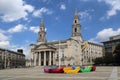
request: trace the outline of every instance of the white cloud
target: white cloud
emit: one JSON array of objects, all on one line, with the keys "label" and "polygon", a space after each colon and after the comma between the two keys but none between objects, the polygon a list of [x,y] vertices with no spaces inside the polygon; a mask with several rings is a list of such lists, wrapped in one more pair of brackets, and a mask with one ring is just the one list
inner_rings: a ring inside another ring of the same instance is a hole
[{"label": "white cloud", "polygon": [[13,33],[20,32],[27,29],[27,27],[23,26],[25,25],[19,24],[14,27],[9,29],[8,30],[9,33]]},{"label": "white cloud", "polygon": [[116,15],[118,10],[119,12],[120,10],[120,0],[97,0],[100,2],[105,2],[105,3],[110,5],[110,8],[107,12],[107,17],[106,18],[108,19],[112,16]]},{"label": "white cloud", "polygon": [[27,59],[29,57],[29,53],[28,49],[29,51],[28,47],[23,45],[24,46],[20,46],[13,44],[11,44],[10,41],[0,41],[0,48],[8,49],[13,51],[17,52],[17,49],[23,49],[23,55],[24,53]]},{"label": "white cloud", "polygon": [[104,29],[98,32],[96,37],[89,40],[92,41],[104,41],[109,40],[109,37],[117,35],[120,35],[120,28],[116,29],[118,30],[114,30],[111,28],[106,28],[108,29]]},{"label": "white cloud", "polygon": [[116,30],[111,29],[113,28],[109,28],[107,29],[103,29],[102,31],[98,32],[96,38],[99,39],[104,40],[108,40],[110,36],[112,36],[120,34],[120,28]]},{"label": "white cloud", "polygon": [[0,30],[0,48],[8,48],[8,44],[10,48],[11,47],[10,44],[10,42],[9,41],[11,37],[8,35],[6,35],[6,31],[5,31],[1,29]]},{"label": "white cloud", "polygon": [[30,26],[30,31],[34,31],[32,32],[37,33],[39,32],[39,26],[34,27],[33,25],[31,28]]},{"label": "white cloud", "polygon": [[38,17],[42,17],[43,14],[47,14],[48,15],[53,13],[53,11],[49,9],[48,9],[45,7],[40,8],[42,9],[36,10],[33,12],[33,16]]},{"label": "white cloud", "polygon": [[[11,50],[17,52],[17,49],[23,49],[24,51],[25,56],[26,54],[26,58],[30,57],[29,56],[29,54],[28,50],[29,50],[27,45],[29,45],[29,42],[25,42],[26,44],[21,46],[14,44],[13,44],[10,42],[11,38],[10,40],[11,36],[9,34],[8,36],[8,31],[7,31],[0,29],[0,48],[3,48]],[[11,31],[14,32],[18,31],[19,32],[19,30],[18,30],[19,28],[21,32],[22,29],[20,28],[14,27],[16,28],[11,28]],[[20,26],[19,24],[18,26]],[[10,30],[10,29],[9,28],[9,30]],[[6,34],[7,34],[7,35],[6,36]]]},{"label": "white cloud", "polygon": [[0,33],[4,33],[5,31],[1,29],[0,28]]},{"label": "white cloud", "polygon": [[33,12],[34,11],[34,7],[30,5],[24,5],[24,9],[29,12]]},{"label": "white cloud", "polygon": [[65,4],[61,4],[60,8],[61,10],[65,10],[66,8]]},{"label": "white cloud", "polygon": [[82,20],[87,20],[85,19],[89,20],[88,19],[90,20],[92,18],[90,14],[90,12],[91,12],[95,11],[93,9],[91,10],[86,10],[78,13],[80,16],[81,21]]},{"label": "white cloud", "polygon": [[10,37],[5,35],[4,33],[0,32],[0,41],[4,41],[9,39]]},{"label": "white cloud", "polygon": [[[6,31],[5,31],[1,29],[0,30],[0,43],[1,41],[5,41],[10,39],[10,36],[9,35],[5,35]],[[2,42],[2,43],[3,43],[4,42]]]},{"label": "white cloud", "polygon": [[23,18],[24,19],[27,17],[28,13],[28,12],[32,12],[34,9],[34,7],[30,5],[26,4],[25,3],[23,0],[0,0],[0,15],[1,13],[0,17],[3,21],[8,22],[10,22],[18,20]]},{"label": "white cloud", "polygon": [[[38,33],[40,29],[39,26],[32,26],[28,29],[31,31],[35,33]],[[48,28],[45,28],[45,32],[47,29]]]},{"label": "white cloud", "polygon": [[47,28],[45,28],[45,31],[47,31]]},{"label": "white cloud", "polygon": [[[22,46],[17,45],[13,44],[11,44],[9,40],[3,40],[5,41],[0,41],[0,48],[8,49],[13,51],[17,52],[17,49],[23,49],[24,53],[26,56],[26,58],[29,58],[29,51],[28,46],[24,45]],[[28,45],[28,43],[26,44]]]},{"label": "white cloud", "polygon": [[0,48],[9,48],[7,47],[11,45],[10,44],[9,41],[0,41]]},{"label": "white cloud", "polygon": [[2,33],[0,33],[0,41],[8,40],[8,37]]},{"label": "white cloud", "polygon": [[30,43],[26,43],[25,45],[21,45],[21,46],[13,44],[8,40],[3,40],[5,41],[0,41],[0,48],[2,48],[10,50],[17,52],[17,49],[23,49],[24,52],[23,52],[26,56],[26,58],[29,58],[29,50],[27,45]]}]

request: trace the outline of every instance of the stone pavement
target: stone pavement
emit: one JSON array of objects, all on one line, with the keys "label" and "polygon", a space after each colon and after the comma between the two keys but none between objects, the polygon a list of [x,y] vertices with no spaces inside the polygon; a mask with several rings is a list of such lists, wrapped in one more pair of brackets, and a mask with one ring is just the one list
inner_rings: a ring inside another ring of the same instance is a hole
[{"label": "stone pavement", "polygon": [[0,70],[0,80],[120,80],[120,67],[97,67],[96,71],[92,72],[81,73],[73,74],[57,73],[59,74],[49,73],[45,73],[43,72],[43,68],[39,67],[35,67],[33,68],[24,68],[10,69]]}]

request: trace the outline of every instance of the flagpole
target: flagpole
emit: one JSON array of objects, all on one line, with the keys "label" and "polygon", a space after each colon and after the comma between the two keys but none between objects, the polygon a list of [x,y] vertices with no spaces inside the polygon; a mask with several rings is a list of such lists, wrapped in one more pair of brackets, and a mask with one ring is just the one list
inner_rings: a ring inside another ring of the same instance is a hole
[{"label": "flagpole", "polygon": [[60,39],[59,41],[59,68],[60,66]]}]

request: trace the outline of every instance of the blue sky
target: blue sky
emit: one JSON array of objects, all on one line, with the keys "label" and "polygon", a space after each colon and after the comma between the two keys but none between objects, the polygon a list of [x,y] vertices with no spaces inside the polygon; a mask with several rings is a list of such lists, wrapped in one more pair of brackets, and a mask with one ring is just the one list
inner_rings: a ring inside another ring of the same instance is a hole
[{"label": "blue sky", "polygon": [[36,43],[38,34],[36,33],[39,31],[39,27],[41,19],[44,19],[44,23],[46,28],[47,34],[47,41],[62,40],[64,40],[70,38],[72,29],[72,26],[74,14],[75,9],[77,9],[79,14],[81,27],[82,35],[84,40],[88,40],[92,42],[102,42],[108,40],[109,37],[112,36],[120,34],[120,0],[0,0],[0,46],[1,48],[5,48],[13,50],[15,50],[18,48],[23,48],[25,53],[28,58],[29,50],[29,45],[33,43],[34,44]]}]

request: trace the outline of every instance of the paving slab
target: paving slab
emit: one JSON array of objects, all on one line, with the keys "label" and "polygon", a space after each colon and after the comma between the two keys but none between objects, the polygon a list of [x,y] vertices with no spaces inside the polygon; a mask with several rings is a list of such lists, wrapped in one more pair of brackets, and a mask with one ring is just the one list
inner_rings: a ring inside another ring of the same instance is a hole
[{"label": "paving slab", "polygon": [[[113,77],[113,75],[116,75],[117,75],[117,76],[116,80],[120,80],[120,67],[112,67],[114,66],[109,67],[103,66],[105,67],[97,67],[96,71],[92,72],[79,73],[75,74],[70,74],[60,73],[56,74],[52,73],[44,73],[43,71],[43,67],[41,68],[42,67],[33,68],[35,67],[31,68],[22,68],[12,69],[0,70],[0,80],[108,80],[112,79],[114,80]],[[114,72],[118,72],[115,74],[114,73]],[[111,76],[112,74],[112,78]]]}]

